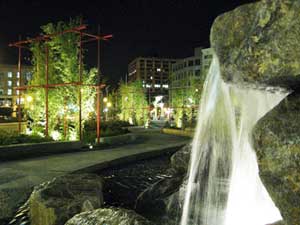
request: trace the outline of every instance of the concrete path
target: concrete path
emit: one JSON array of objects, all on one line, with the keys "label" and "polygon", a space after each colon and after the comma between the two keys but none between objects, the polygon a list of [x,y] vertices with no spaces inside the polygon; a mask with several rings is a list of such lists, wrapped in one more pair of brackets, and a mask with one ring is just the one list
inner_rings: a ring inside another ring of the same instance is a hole
[{"label": "concrete path", "polygon": [[1,162],[0,167],[0,225],[4,218],[11,217],[16,207],[27,199],[34,186],[43,182],[64,174],[80,170],[85,171],[86,168],[90,168],[97,167],[102,168],[111,165],[109,162],[122,163],[120,162],[128,160],[128,158],[132,156],[138,158],[149,157],[149,153],[163,153],[166,149],[175,148],[189,142],[191,140],[184,137],[163,134],[156,132],[143,133],[139,134],[143,136],[143,142],[136,144],[131,144],[105,150],[91,150],[84,152],[70,153],[30,159],[5,162]]}]

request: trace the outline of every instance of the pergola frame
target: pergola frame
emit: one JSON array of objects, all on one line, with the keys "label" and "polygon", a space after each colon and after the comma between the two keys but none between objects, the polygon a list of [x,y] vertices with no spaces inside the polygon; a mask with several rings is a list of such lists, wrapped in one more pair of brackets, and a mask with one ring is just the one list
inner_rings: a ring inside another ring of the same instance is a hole
[{"label": "pergola frame", "polygon": [[[22,118],[21,111],[21,91],[29,89],[41,88],[45,89],[45,114],[46,118],[45,131],[45,136],[48,137],[49,135],[48,130],[48,126],[49,122],[48,119],[49,115],[48,104],[48,96],[49,88],[63,87],[68,86],[75,86],[79,87],[78,95],[79,115],[79,138],[82,142],[82,99],[81,86],[88,86],[92,88],[96,88],[97,92],[96,115],[97,113],[97,125],[96,129],[97,135],[97,143],[100,144],[100,126],[101,122],[100,101],[100,91],[105,85],[100,83],[100,41],[106,41],[113,37],[111,34],[103,36],[91,34],[83,31],[87,29],[87,25],[83,25],[81,22],[81,25],[76,27],[62,31],[62,32],[39,36],[31,39],[23,40],[9,44],[9,47],[18,47],[18,61],[19,83],[20,86],[15,89],[19,90],[18,99],[18,129],[21,134],[21,122]],[[46,84],[38,85],[27,85],[21,86],[22,76],[22,49],[29,49],[26,45],[36,42],[43,42],[47,43],[49,41],[54,37],[62,35],[67,33],[74,33],[79,34],[80,38],[79,43],[79,81],[70,83],[49,84],[49,73],[48,69],[49,65],[49,52],[48,45],[45,46],[45,52],[46,56],[45,63],[45,72]],[[83,51],[83,44],[86,43],[97,41],[97,61],[98,77],[96,85],[82,83],[83,61],[82,53]]]}]

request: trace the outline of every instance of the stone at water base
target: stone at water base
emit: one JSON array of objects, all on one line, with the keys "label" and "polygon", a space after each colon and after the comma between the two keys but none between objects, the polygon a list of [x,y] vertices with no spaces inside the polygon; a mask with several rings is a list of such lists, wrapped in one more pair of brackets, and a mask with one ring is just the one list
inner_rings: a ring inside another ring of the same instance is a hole
[{"label": "stone at water base", "polygon": [[52,181],[44,183],[36,187],[29,199],[31,225],[62,225],[73,216],[79,213],[87,210],[91,210],[102,207],[103,203],[102,186],[103,186],[102,179],[98,176],[94,174],[70,174],[55,178]]},{"label": "stone at water base", "polygon": [[82,213],[76,215],[68,221],[65,225],[120,225],[155,225],[153,224],[152,224],[147,220],[141,216],[135,213],[134,211],[125,209],[110,207],[112,208],[104,208]]}]

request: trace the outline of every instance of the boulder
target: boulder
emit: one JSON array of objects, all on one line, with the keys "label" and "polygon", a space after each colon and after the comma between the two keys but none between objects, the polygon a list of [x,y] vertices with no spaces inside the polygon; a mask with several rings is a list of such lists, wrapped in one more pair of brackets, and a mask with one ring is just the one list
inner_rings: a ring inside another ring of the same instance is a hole
[{"label": "boulder", "polygon": [[147,220],[141,216],[135,213],[134,211],[125,209],[110,207],[112,208],[106,208],[98,209],[93,211],[85,212],[75,215],[74,217],[67,221],[65,225],[120,225],[151,225],[151,223]]},{"label": "boulder", "polygon": [[290,76],[295,76],[300,74],[300,1],[296,0],[264,0],[253,3],[243,5],[229,12],[227,12],[217,17],[213,24],[210,37],[211,45],[214,49],[220,61],[222,75],[224,80],[236,83],[241,82],[260,83],[264,83],[271,78]]},{"label": "boulder", "polygon": [[186,174],[189,166],[190,155],[192,147],[191,144],[188,144],[172,155],[171,160],[171,164],[172,168],[173,168],[179,173]]},{"label": "boulder", "polygon": [[[258,159],[260,172],[260,176],[268,191],[282,215],[286,224],[291,225],[300,225],[300,88],[297,89],[270,112],[263,117],[258,123],[253,131],[254,145]],[[295,80],[290,85],[291,89],[296,86],[299,81]]]},{"label": "boulder", "polygon": [[135,210],[147,218],[151,219],[155,219],[163,216],[168,214],[168,206],[170,201],[174,201],[173,196],[176,195],[184,179],[184,175],[182,174],[174,173],[173,170],[169,176],[160,180],[152,185],[144,191],[139,195],[136,201]]},{"label": "boulder", "polygon": [[167,176],[153,184],[139,195],[136,201],[135,208],[136,211],[147,218],[154,221],[158,221],[163,224],[165,224],[161,221],[167,220],[167,224],[177,224],[179,215],[181,211],[180,206],[181,204],[179,196],[179,190],[182,189],[183,183],[186,176],[188,170],[191,150],[191,145],[189,144],[182,148],[172,155],[171,160],[171,168],[166,172]]},{"label": "boulder", "polygon": [[103,206],[103,200],[102,189],[103,183],[101,178],[94,174],[70,174],[55,178],[51,181],[42,184],[36,187],[29,199],[31,225],[61,225],[74,215],[87,210],[91,210]]}]

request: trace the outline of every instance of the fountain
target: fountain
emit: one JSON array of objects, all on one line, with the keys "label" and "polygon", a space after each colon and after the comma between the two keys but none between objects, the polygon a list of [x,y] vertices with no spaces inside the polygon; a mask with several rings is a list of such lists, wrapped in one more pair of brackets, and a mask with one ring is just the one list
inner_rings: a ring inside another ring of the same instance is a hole
[{"label": "fountain", "polygon": [[281,215],[266,190],[260,179],[256,155],[251,144],[251,132],[256,122],[288,95],[284,89],[268,87],[255,87],[248,85],[238,86],[225,83],[221,78],[219,62],[217,56],[214,57],[205,82],[198,117],[198,123],[193,143],[184,202],[181,220],[181,225],[264,225],[281,220]]}]

